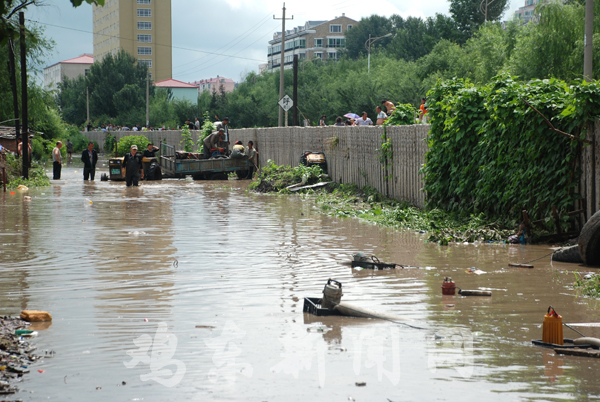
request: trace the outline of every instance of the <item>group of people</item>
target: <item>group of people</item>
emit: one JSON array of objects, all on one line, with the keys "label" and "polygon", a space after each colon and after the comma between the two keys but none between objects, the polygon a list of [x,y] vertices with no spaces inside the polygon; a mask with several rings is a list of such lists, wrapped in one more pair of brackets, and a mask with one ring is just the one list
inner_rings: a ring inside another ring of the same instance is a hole
[{"label": "group of people", "polygon": [[[380,105],[376,106],[376,118],[375,123],[368,117],[368,113],[364,110],[358,118],[350,117],[349,116],[345,122],[341,116],[337,117],[334,126],[361,126],[382,125],[391,115],[396,109],[395,105],[391,101],[383,99]],[[427,111],[425,107],[426,98],[422,98],[419,113],[419,121],[427,122]],[[319,121],[319,126],[327,126],[326,119],[326,115],[322,115]],[[383,111],[383,106],[386,111]]]}]

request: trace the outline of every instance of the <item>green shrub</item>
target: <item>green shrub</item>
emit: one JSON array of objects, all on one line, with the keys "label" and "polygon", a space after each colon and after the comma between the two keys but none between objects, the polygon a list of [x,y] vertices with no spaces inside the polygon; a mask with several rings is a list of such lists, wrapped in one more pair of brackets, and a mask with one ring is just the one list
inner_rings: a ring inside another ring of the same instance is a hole
[{"label": "green shrub", "polygon": [[6,170],[8,178],[8,188],[13,189],[22,184],[28,187],[35,187],[50,186],[50,180],[45,171],[44,167],[37,162],[32,162],[31,167],[29,170],[29,179],[26,180],[21,177],[22,159],[18,158],[11,154],[6,154]]},{"label": "green shrub", "polygon": [[415,123],[416,108],[411,104],[398,104],[396,108],[383,124],[383,126],[411,125]]},{"label": "green shrub", "polygon": [[129,153],[132,145],[137,145],[139,152],[143,152],[147,146],[150,142],[145,135],[130,135],[121,138],[118,143],[117,149],[119,156],[123,156],[127,153]]}]

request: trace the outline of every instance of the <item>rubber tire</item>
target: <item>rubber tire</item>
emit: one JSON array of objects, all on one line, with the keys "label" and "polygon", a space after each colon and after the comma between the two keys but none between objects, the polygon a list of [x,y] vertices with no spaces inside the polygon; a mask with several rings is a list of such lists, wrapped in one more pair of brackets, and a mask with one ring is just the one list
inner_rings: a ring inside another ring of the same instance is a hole
[{"label": "rubber tire", "polygon": [[579,245],[579,251],[584,263],[587,265],[596,265],[600,266],[600,211],[597,211],[587,222],[584,226],[580,234],[578,245]]},{"label": "rubber tire", "polygon": [[203,173],[198,174],[192,175],[193,180],[206,180],[206,179]]},{"label": "rubber tire", "polygon": [[210,180],[228,180],[228,176],[224,173],[220,172],[221,173],[214,173],[210,176]]},{"label": "rubber tire", "polygon": [[564,262],[573,263],[582,263],[583,261],[580,255],[578,245],[573,246],[564,247],[555,251],[552,255],[552,261]]},{"label": "rubber tire", "polygon": [[238,179],[242,180],[247,178],[248,174],[248,170],[238,170],[237,169],[236,174],[238,178]]},{"label": "rubber tire", "polygon": [[156,162],[152,162],[148,169],[148,173],[147,180],[162,180],[162,174],[160,166]]}]

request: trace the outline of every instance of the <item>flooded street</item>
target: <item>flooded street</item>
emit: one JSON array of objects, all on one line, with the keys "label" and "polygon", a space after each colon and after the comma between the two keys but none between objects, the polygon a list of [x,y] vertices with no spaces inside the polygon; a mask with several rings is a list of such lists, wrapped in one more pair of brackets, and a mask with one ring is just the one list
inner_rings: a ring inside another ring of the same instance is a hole
[{"label": "flooded street", "polygon": [[[23,194],[0,193],[0,315],[18,315],[24,308],[51,312],[54,321],[33,340],[40,354],[52,350],[56,354],[33,365],[11,400],[102,401],[359,401],[474,400],[482,397],[490,401],[539,400],[583,400],[600,395],[600,359],[554,355],[554,351],[531,346],[531,339],[541,339],[543,316],[551,304],[567,323],[600,322],[600,302],[581,297],[570,286],[575,278],[565,271],[590,271],[575,264],[551,263],[549,256],[534,262],[535,269],[508,268],[508,262],[526,262],[550,254],[550,247],[490,244],[441,246],[424,242],[426,235],[378,227],[357,220],[333,218],[320,213],[313,203],[294,196],[271,196],[245,192],[248,181],[211,182],[184,180],[145,182],[138,188],[125,188],[124,182],[101,182],[99,170],[95,182],[83,183],[81,166],[63,168],[63,180],[49,187],[29,190],[32,201],[23,201]],[[343,282],[343,301],[397,316],[418,329],[390,322],[356,318],[318,317],[302,313],[303,297],[319,297],[328,277]],[[381,271],[358,270],[345,265],[357,251],[421,269]],[[450,276],[462,289],[490,289],[493,297],[442,296],[440,287],[445,276]],[[576,327],[588,336],[600,337],[600,328]],[[481,276],[465,272],[471,266],[487,272]],[[565,326],[565,338],[580,337]]]}]

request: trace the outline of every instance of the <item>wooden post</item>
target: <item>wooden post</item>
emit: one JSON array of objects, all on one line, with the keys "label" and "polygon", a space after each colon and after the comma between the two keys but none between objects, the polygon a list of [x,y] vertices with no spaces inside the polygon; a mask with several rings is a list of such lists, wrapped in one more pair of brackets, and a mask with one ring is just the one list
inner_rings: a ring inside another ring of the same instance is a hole
[{"label": "wooden post", "polygon": [[9,56],[8,64],[9,70],[9,76],[10,82],[13,98],[13,109],[15,120],[15,131],[17,143],[20,138],[20,122],[19,115],[18,96],[16,78],[15,56],[14,49],[14,42],[12,38],[9,38],[8,44]]},{"label": "wooden post", "polygon": [[298,90],[297,92],[298,86],[298,55],[294,55],[293,60],[293,94],[292,98],[293,102],[292,117],[292,126],[299,126],[298,117]]},{"label": "wooden post", "polygon": [[22,131],[22,159],[23,163],[22,168],[22,174],[23,178],[28,179],[29,177],[28,171],[29,167],[29,138],[27,100],[28,100],[27,91],[27,78],[26,55],[25,30],[25,21],[23,12],[19,12],[20,32],[20,38],[21,84],[21,93],[22,107],[21,105],[22,119],[21,125]]}]

